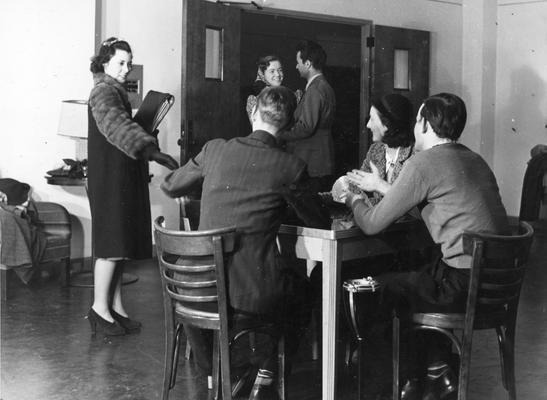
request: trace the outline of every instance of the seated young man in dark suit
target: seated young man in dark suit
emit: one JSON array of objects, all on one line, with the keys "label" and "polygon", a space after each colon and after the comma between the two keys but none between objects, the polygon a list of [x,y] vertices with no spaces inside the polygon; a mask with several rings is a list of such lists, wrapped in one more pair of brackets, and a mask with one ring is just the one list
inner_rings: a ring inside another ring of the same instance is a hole
[{"label": "seated young man in dark suit", "polygon": [[[309,195],[307,165],[296,156],[286,153],[279,147],[276,134],[291,124],[296,102],[294,94],[286,87],[267,87],[259,95],[252,116],[253,131],[248,137],[238,137],[230,140],[214,139],[205,144],[201,152],[185,165],[167,175],[161,187],[166,194],[172,197],[181,196],[191,191],[196,182],[203,181],[199,230],[203,230],[235,225],[239,234],[239,246],[227,266],[230,305],[235,313],[242,313],[279,324],[286,336],[286,351],[288,358],[296,352],[300,334],[308,321],[310,298],[308,284],[280,255],[276,242],[277,233],[290,205],[307,226],[328,228],[330,221],[327,210],[322,207],[317,196]],[[186,329],[197,363],[210,371],[211,357],[211,348],[199,330]],[[272,381],[271,376],[276,364],[275,357],[263,361],[256,380],[266,385]]]}]

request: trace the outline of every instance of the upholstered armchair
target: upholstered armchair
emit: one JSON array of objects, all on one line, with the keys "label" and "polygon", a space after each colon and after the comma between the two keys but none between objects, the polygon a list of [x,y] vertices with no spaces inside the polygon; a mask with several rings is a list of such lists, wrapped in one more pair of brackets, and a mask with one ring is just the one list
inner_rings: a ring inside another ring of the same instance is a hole
[{"label": "upholstered armchair", "polygon": [[[70,216],[68,212],[62,205],[51,202],[34,202],[37,213],[37,218],[34,223],[41,231],[45,233],[45,248],[40,259],[40,263],[56,261],[61,261],[60,282],[62,286],[67,286],[70,276],[70,251],[71,233],[72,235]],[[4,301],[7,297],[7,274],[9,270],[30,265],[23,257],[20,263],[13,254],[7,257],[7,252],[13,251],[13,246],[7,239],[8,232],[9,216],[6,211],[0,208],[0,264],[1,296]]]}]

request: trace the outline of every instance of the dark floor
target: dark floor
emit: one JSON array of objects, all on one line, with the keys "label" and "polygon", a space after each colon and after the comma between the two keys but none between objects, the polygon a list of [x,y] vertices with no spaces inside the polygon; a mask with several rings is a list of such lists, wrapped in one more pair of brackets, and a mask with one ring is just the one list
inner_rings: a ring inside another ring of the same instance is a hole
[{"label": "dark floor", "polygon": [[[60,289],[55,279],[42,279],[30,287],[24,286],[15,279],[9,280],[10,298],[2,304],[0,329],[1,339],[1,379],[0,398],[4,400],[141,399],[146,400],[159,399],[162,377],[164,334],[162,301],[158,275],[154,261],[135,263],[132,270],[139,276],[138,282],[124,288],[129,312],[143,322],[144,328],[140,334],[108,339],[91,337],[88,323],[84,318],[90,305],[91,290],[80,288]],[[547,399],[547,273],[547,235],[544,228],[536,236],[521,299],[516,348],[517,389],[519,400]],[[506,398],[501,382],[497,344],[493,332],[478,332],[475,336],[470,399],[482,400]],[[390,398],[389,346],[382,329],[378,328],[367,351],[370,362],[365,375],[367,382],[366,400]],[[311,361],[309,340],[305,340],[294,366],[288,389],[290,399],[319,399],[321,395],[320,361]],[[171,399],[207,399],[211,397],[206,388],[206,380],[198,376],[192,362],[186,362],[181,358],[177,383],[171,394]],[[356,382],[353,369],[341,369],[336,399],[356,399]]]}]

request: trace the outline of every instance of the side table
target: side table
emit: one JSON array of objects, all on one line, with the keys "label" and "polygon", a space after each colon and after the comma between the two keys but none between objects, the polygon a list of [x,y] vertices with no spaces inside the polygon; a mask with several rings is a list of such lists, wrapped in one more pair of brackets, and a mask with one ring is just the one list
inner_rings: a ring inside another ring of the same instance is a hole
[{"label": "side table", "polygon": [[[93,279],[93,271],[83,271],[72,275],[69,274],[68,286],[77,287],[84,287],[91,288],[94,286]],[[86,191],[86,196],[88,195],[87,186],[87,178],[56,177],[52,176],[45,176],[48,184],[62,186],[84,186]],[[134,274],[124,272],[122,276],[122,285],[126,285],[137,282],[139,278]],[[93,235],[92,233],[91,248],[92,254],[91,258],[92,268],[94,268],[95,260],[94,252]]]}]

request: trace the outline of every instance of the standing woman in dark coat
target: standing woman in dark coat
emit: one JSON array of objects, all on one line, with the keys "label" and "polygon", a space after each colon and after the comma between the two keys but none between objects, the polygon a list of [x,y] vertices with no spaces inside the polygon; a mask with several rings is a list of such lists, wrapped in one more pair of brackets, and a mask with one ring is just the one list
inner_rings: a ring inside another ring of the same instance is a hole
[{"label": "standing woman in dark coat", "polygon": [[150,205],[148,187],[149,180],[147,164],[151,159],[170,169],[178,168],[178,163],[170,156],[159,151],[156,138],[150,135],[132,120],[130,103],[124,84],[132,66],[132,52],[128,42],[111,37],[101,44],[98,55],[92,56],[90,69],[93,74],[94,86],[89,97],[88,168],[88,191],[91,209],[94,252],[96,259],[94,271],[94,302],[87,315],[93,333],[99,328],[106,335],[119,335],[139,331],[141,324],[129,318],[122,303],[121,282],[122,271],[125,260],[150,258],[152,248]]}]

